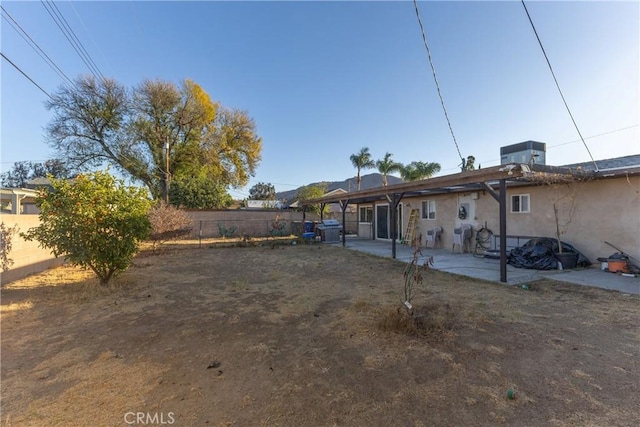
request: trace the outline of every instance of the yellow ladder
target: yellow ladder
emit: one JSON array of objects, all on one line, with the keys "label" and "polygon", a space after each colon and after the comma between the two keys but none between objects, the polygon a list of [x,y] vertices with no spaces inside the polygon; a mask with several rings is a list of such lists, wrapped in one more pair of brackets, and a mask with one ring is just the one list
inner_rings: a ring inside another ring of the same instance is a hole
[{"label": "yellow ladder", "polygon": [[415,236],[415,230],[418,217],[419,211],[418,209],[412,209],[410,213],[409,219],[407,225],[403,238],[401,242],[402,245],[411,245],[413,240]]}]

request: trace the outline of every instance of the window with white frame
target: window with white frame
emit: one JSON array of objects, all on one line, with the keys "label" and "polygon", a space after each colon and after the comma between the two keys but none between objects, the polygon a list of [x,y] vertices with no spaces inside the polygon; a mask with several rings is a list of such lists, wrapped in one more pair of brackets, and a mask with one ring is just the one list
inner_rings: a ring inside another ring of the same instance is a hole
[{"label": "window with white frame", "polygon": [[519,194],[517,195],[511,195],[511,213],[530,213],[530,198],[529,194]]},{"label": "window with white frame", "polygon": [[359,207],[359,222],[364,223],[369,223],[373,222],[373,207],[369,206]]},{"label": "window with white frame", "polygon": [[426,201],[422,201],[422,219],[436,220],[436,201],[434,200],[424,200]]}]

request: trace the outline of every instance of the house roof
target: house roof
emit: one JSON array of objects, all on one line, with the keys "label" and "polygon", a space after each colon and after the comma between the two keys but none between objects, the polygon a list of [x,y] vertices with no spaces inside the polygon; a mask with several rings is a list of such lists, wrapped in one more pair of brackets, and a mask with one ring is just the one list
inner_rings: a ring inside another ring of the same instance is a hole
[{"label": "house roof", "polygon": [[308,204],[346,202],[358,204],[369,203],[385,199],[389,200],[391,196],[410,197],[483,190],[495,188],[500,181],[504,180],[507,186],[539,185],[539,181],[535,178],[541,174],[583,177],[587,176],[591,179],[604,179],[622,176],[640,175],[640,154],[618,158],[598,161],[598,172],[592,162],[588,162],[557,167],[553,166],[533,164],[519,164],[515,163],[464,172],[416,181],[407,182],[371,189],[324,196],[317,198],[303,201],[299,204]]},{"label": "house roof", "polygon": [[[632,155],[621,157],[601,160],[597,160],[596,163],[599,171],[606,171],[622,169],[633,167],[640,167],[640,154]],[[595,166],[594,162],[585,162],[583,163],[577,163],[563,166],[569,168],[581,168],[584,170],[595,171]]]},{"label": "house roof", "polygon": [[51,186],[51,183],[52,184],[50,179],[46,177],[39,177],[30,180],[26,182],[27,186],[27,188],[33,188],[39,186]]}]

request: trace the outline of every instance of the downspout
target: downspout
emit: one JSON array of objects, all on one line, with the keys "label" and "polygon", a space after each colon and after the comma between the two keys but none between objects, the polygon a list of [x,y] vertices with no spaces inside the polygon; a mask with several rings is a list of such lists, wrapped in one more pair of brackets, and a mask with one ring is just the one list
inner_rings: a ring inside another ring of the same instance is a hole
[{"label": "downspout", "polygon": [[[20,200],[19,203],[19,207],[21,211],[23,209],[22,200],[26,199],[27,197],[27,195],[22,195],[19,200]],[[22,212],[19,213],[22,214]]]}]

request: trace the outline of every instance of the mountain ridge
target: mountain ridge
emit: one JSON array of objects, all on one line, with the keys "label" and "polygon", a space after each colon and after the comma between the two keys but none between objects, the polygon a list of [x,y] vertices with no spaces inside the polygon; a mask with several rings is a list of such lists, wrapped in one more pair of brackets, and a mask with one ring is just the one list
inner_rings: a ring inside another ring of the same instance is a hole
[{"label": "mountain ridge", "polygon": [[[346,191],[356,191],[357,187],[356,178],[352,177],[341,181],[337,181],[327,182],[327,181],[311,183],[306,186],[327,185],[327,192],[340,188]],[[382,174],[378,173],[373,173],[361,176],[361,190],[382,187]],[[276,199],[288,201],[290,202],[294,200],[301,186],[296,189],[276,193]],[[405,182],[402,179],[392,175],[387,175],[387,181],[389,185]]]}]

